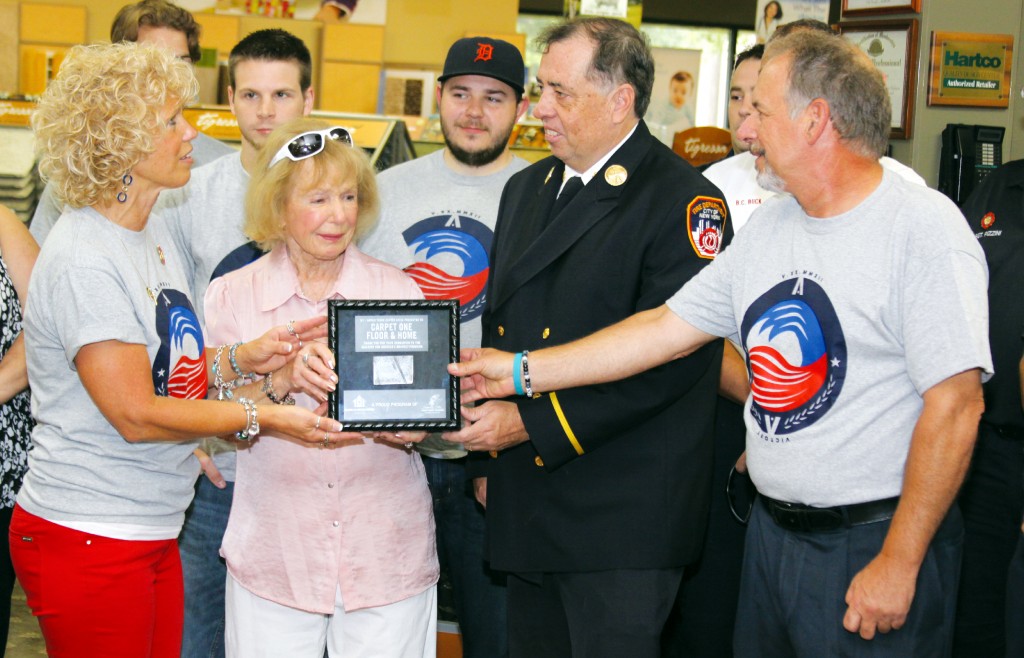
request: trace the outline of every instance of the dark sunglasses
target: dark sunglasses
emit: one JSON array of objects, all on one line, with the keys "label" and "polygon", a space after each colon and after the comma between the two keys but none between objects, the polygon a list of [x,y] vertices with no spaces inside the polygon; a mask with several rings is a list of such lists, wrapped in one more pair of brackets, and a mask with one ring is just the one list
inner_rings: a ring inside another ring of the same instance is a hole
[{"label": "dark sunglasses", "polygon": [[286,158],[297,161],[313,156],[323,151],[326,142],[325,138],[340,142],[347,146],[353,146],[353,141],[350,133],[347,129],[340,127],[334,127],[326,129],[306,132],[297,136],[280,148],[268,165],[268,170],[280,161]]}]

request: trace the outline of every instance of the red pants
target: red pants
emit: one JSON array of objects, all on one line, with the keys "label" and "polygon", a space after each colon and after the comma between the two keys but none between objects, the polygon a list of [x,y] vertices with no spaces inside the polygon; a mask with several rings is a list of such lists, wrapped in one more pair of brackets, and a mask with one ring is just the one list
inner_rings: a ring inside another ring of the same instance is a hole
[{"label": "red pants", "polygon": [[53,658],[179,658],[183,623],[183,592],[181,566],[176,540],[132,541],[105,538],[60,526],[33,515],[16,506],[10,528],[11,555],[19,581],[26,592],[28,605],[39,621],[49,656]]}]

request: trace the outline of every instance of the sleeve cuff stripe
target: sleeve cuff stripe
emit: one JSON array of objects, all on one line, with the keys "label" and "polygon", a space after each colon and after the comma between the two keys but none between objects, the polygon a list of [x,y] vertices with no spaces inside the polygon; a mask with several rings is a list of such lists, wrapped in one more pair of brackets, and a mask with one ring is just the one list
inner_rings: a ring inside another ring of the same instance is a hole
[{"label": "sleeve cuff stripe", "polygon": [[565,416],[558,400],[557,394],[552,391],[549,395],[555,413],[567,437],[578,455],[583,455],[584,451],[581,446],[571,428]]}]

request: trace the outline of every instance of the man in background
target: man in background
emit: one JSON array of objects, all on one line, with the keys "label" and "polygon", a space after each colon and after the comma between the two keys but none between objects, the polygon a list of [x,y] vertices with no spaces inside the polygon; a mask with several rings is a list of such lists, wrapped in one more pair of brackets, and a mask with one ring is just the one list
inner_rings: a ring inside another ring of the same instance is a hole
[{"label": "man in background", "polygon": [[[201,54],[199,43],[201,28],[189,12],[164,0],[144,0],[135,4],[124,6],[117,14],[111,27],[111,43],[124,41],[155,45],[167,49],[180,59],[193,64],[199,60]],[[30,224],[30,231],[41,246],[63,210],[63,206],[57,203],[50,184],[46,184]],[[192,141],[194,168],[210,162],[221,156],[234,152],[233,148],[201,133]],[[201,306],[201,300],[196,300],[197,306]]]},{"label": "man in background", "polygon": [[[417,281],[427,299],[460,299],[460,342],[463,347],[480,346],[482,316],[491,264],[489,258],[501,192],[509,178],[528,164],[507,149],[511,131],[530,103],[523,97],[525,68],[519,49],[504,41],[482,37],[461,39],[451,46],[435,93],[446,148],[382,172],[378,178],[381,200],[381,221],[359,246],[364,252],[404,269]],[[433,434],[416,447],[422,455],[434,503],[438,550],[441,566],[451,579],[465,658],[499,658],[507,655],[505,574],[491,572],[484,555],[486,484],[482,477],[475,483],[466,473],[466,450]]]},{"label": "man in background", "polygon": [[[985,254],[989,270],[988,307],[999,311],[990,314],[989,335],[996,375],[984,384],[985,410],[981,420],[971,466],[958,498],[965,524],[964,551],[960,577],[953,656],[968,658],[1018,656],[1024,647],[1015,644],[1013,653],[1007,651],[1007,634],[1020,638],[1020,616],[1024,610],[1007,608],[1007,577],[1014,551],[1020,538],[1020,524],[1024,508],[1024,412],[1021,405],[1020,361],[1024,328],[1024,306],[1019,299],[1024,282],[1024,159],[1007,163],[986,177],[964,203],[962,211]],[[1009,590],[1018,599],[1024,592]]]},{"label": "man in background", "polygon": [[[742,122],[751,112],[750,98],[760,68],[764,45],[757,45],[737,56],[730,89],[729,116],[729,127],[733,137],[733,147],[735,155],[713,164],[704,171],[704,175],[723,191],[729,205],[734,233],[743,228],[753,212],[776,193],[763,187],[758,183],[754,156],[749,153],[750,145],[738,135],[738,129]],[[771,38],[780,38],[797,30],[810,30],[841,38],[825,23],[811,19],[800,19],[779,26]],[[909,167],[886,155],[879,159],[883,167],[891,170],[914,183],[925,185],[925,180]]]},{"label": "man in background", "polygon": [[[245,214],[244,203],[252,169],[267,138],[275,128],[291,120],[311,113],[313,105],[311,54],[300,39],[280,29],[255,31],[240,41],[230,52],[228,99],[241,133],[241,149],[195,171],[186,187],[163,192],[153,213],[168,223],[180,253],[186,257],[186,274],[190,277],[191,291],[200,320],[204,322],[202,301],[211,280],[247,264],[262,254],[242,232]],[[199,478],[193,503],[187,514],[179,542],[184,580],[185,606],[182,658],[224,656],[224,598],[226,566],[218,553],[227,524],[234,487],[235,455],[233,444],[211,438],[197,454],[207,475]]]}]

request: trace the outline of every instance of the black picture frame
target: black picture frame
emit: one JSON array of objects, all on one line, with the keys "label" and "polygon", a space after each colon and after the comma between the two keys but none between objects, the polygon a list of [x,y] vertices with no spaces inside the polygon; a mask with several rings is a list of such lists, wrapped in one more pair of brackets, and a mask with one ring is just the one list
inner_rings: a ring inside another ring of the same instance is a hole
[{"label": "black picture frame", "polygon": [[447,365],[459,359],[459,302],[455,300],[330,300],[328,304],[328,339],[336,357],[337,389],[328,396],[328,413],[331,418],[340,421],[346,430],[359,431],[377,430],[392,431],[408,430],[451,431],[461,429],[461,415],[459,411],[459,379],[447,373]]}]

